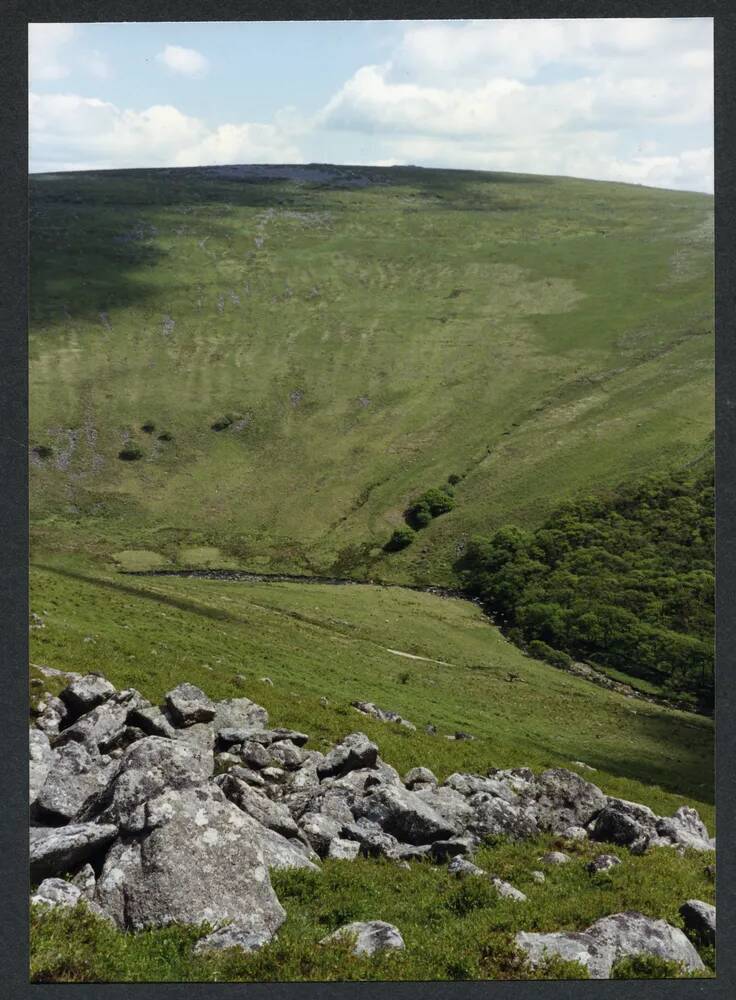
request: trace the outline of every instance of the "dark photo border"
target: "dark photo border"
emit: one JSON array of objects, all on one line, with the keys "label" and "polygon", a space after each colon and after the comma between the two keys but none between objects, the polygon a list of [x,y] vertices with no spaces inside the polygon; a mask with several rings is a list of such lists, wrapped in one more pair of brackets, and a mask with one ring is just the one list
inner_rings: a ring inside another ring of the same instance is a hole
[{"label": "dark photo border", "polygon": [[[0,594],[2,669],[0,680],[0,725],[2,760],[0,771],[0,995],[17,1000],[50,994],[59,999],[136,997],[142,1000],[203,1000],[210,997],[247,997],[251,1000],[345,1000],[352,997],[391,997],[400,1000],[478,1000],[489,997],[573,1000],[580,998],[675,1000],[730,998],[736,996],[736,838],[736,698],[731,687],[736,647],[736,340],[735,281],[736,225],[734,110],[736,87],[736,15],[733,0],[705,3],[646,0],[609,2],[504,0],[360,0],[240,0],[4,0],[0,9],[0,356],[3,414],[0,437]],[[643,980],[617,981],[211,984],[29,984],[27,788],[28,636],[28,395],[27,306],[28,285],[27,76],[27,26],[28,22],[412,19],[434,18],[643,17],[689,16],[713,17],[715,34],[716,308],[717,659],[716,676],[717,813],[719,830],[717,893],[720,918],[717,940],[717,978],[710,980]]]}]

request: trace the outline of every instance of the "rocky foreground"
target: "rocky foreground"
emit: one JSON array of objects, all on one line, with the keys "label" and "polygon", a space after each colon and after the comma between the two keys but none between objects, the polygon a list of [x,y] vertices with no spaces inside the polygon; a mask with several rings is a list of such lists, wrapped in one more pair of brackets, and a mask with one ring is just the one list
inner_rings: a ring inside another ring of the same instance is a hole
[{"label": "rocky foreground", "polygon": [[[672,817],[659,817],[646,806],[608,796],[574,772],[554,768],[537,775],[527,768],[452,775],[441,785],[429,769],[416,767],[403,776],[380,758],[376,744],[357,731],[326,753],[305,749],[307,734],[269,726],[266,710],[245,697],[212,703],[202,691],[186,682],[168,693],[162,706],[154,706],[133,689],[118,691],[101,674],[77,675],[58,697],[43,696],[30,732],[30,855],[33,902],[56,906],[83,904],[124,931],[173,923],[210,924],[215,930],[197,943],[198,951],[231,947],[255,950],[272,939],[287,916],[270,883],[270,868],[319,868],[321,859],[379,855],[405,866],[418,861],[445,864],[459,878],[489,878],[498,894],[522,904],[527,899],[520,890],[476,866],[470,858],[489,835],[528,840],[542,833],[624,845],[634,854],[654,848],[712,850],[716,846],[694,808],[680,807]],[[581,933],[519,933],[515,942],[533,966],[554,955],[583,963],[593,978],[607,978],[619,958],[642,953],[680,962],[687,972],[705,968],[687,935],[665,922],[630,912],[606,916]],[[324,941],[349,935],[356,955],[405,946],[399,929],[379,919],[344,926]],[[715,937],[715,908],[691,899],[680,910],[693,939],[712,945]],[[621,863],[616,856],[602,853],[589,865],[594,872]],[[541,866],[571,862],[563,852],[551,852],[538,859]]]}]

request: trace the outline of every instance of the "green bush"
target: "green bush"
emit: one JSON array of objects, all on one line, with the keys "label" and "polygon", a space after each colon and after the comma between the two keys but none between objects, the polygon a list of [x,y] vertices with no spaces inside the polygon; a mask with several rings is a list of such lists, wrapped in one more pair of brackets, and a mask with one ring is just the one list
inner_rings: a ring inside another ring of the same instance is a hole
[{"label": "green bush", "polygon": [[39,458],[44,459],[51,457],[53,454],[53,448],[49,446],[45,445],[38,445],[33,448],[33,451]]},{"label": "green bush", "polygon": [[534,640],[529,643],[527,648],[530,655],[536,659],[540,659],[553,665],[562,668],[569,668],[572,664],[572,658],[565,652],[554,648],[539,640]]},{"label": "green bush", "polygon": [[614,965],[611,975],[611,979],[666,979],[682,977],[684,970],[682,964],[678,962],[664,959],[658,956],[649,954],[640,954],[621,959]]},{"label": "green bush", "polygon": [[448,512],[453,509],[455,501],[451,485],[447,485],[442,488],[435,488],[428,490],[423,494],[406,510],[405,517],[408,523],[416,529],[424,528],[434,518]]},{"label": "green bush", "polygon": [[141,425],[141,430],[148,434],[152,434],[156,428],[155,424],[151,421],[147,421],[147,422]]},{"label": "green bush", "polygon": [[403,527],[395,530],[388,542],[384,545],[384,550],[390,552],[395,551],[399,551],[407,547],[413,542],[416,532],[409,527]]},{"label": "green bush", "polygon": [[118,455],[119,459],[126,461],[135,461],[140,460],[143,456],[143,452],[137,445],[129,443],[125,445]]},{"label": "green bush", "polygon": [[448,476],[447,482],[452,486],[456,485],[462,480],[462,476],[458,474],[454,473]]},{"label": "green bush", "polygon": [[157,440],[167,442],[173,440],[173,435],[171,432],[165,431],[158,435]]}]

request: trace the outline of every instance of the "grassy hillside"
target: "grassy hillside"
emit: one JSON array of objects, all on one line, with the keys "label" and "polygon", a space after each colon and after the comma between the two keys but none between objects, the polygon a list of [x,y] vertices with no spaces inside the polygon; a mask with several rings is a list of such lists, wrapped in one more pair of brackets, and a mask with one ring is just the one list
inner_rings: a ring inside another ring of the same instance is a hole
[{"label": "grassy hillside", "polygon": [[[674,711],[620,696],[527,657],[500,635],[471,603],[398,588],[219,582],[176,578],[125,577],[67,557],[53,559],[32,571],[33,608],[45,625],[32,630],[32,663],[78,670],[100,669],[117,685],[134,685],[153,700],[186,677],[215,698],[248,695],[267,707],[273,724],[295,727],[310,734],[309,746],[319,750],[358,728],[377,741],[382,756],[403,773],[414,765],[429,765],[441,779],[457,769],[483,772],[493,766],[564,766],[580,772],[609,793],[646,803],[665,815],[684,803],[696,806],[713,833],[712,720]],[[31,921],[31,976],[33,981],[236,981],[580,978],[581,967],[556,961],[534,973],[522,966],[511,942],[516,930],[581,930],[600,916],[632,909],[682,926],[678,907],[687,897],[712,901],[715,885],[705,870],[713,855],[658,849],[636,858],[624,848],[544,836],[523,843],[489,842],[478,851],[476,863],[510,881],[529,897],[523,905],[500,898],[485,880],[456,881],[443,866],[415,862],[407,872],[384,860],[325,861],[320,872],[273,872],[273,884],[288,916],[276,940],[254,954],[193,955],[191,948],[204,929],[177,926],[124,935],[82,911],[33,909]],[[406,951],[356,960],[342,947],[324,948],[316,942],[346,921],[383,918],[400,926]],[[417,732],[364,717],[349,705],[357,697],[399,711],[418,725]],[[547,868],[544,886],[531,879],[541,853],[554,848],[570,853],[571,864]],[[583,864],[603,850],[617,854],[623,863],[610,873],[590,877]],[[674,968],[651,962],[626,971],[629,977],[675,975]],[[477,737],[471,742],[444,739],[459,728]],[[64,683],[31,670],[49,688]],[[712,975],[713,949],[700,950]],[[435,736],[423,731],[430,720],[439,729]],[[598,768],[592,774],[574,761]]]},{"label": "grassy hillside", "polygon": [[[316,750],[359,728],[378,741],[383,757],[403,772],[416,765],[430,766],[442,778],[457,770],[484,772],[492,766],[570,767],[575,760],[596,768],[595,781],[609,793],[649,804],[656,812],[668,814],[685,802],[696,805],[709,825],[713,825],[712,720],[620,696],[525,656],[492,627],[472,603],[393,587],[254,584],[171,578],[126,578],[66,560],[55,560],[32,572],[32,605],[46,627],[32,630],[32,663],[80,671],[99,669],[117,686],[132,685],[155,701],[184,678],[201,687],[214,699],[245,694],[266,706],[274,722],[308,732]],[[399,712],[418,726],[417,732],[376,722],[349,706],[357,698]],[[448,741],[444,737],[461,729],[476,737],[473,741]],[[438,728],[438,736],[423,732],[430,721]]]},{"label": "grassy hillside", "polygon": [[[368,185],[248,180],[214,170],[130,171],[32,177],[31,458],[34,552],[79,551],[132,567],[171,562],[319,571],[396,580],[447,582],[469,535],[510,522],[534,527],[563,499],[640,474],[686,463],[705,451],[712,426],[712,200],[708,196],[568,179],[435,170],[359,169]],[[381,549],[414,496],[460,474],[454,511],[436,519],[407,550],[387,555]],[[122,462],[117,455],[127,445],[140,447],[142,459]],[[226,413],[233,421],[221,431],[210,429]]]}]

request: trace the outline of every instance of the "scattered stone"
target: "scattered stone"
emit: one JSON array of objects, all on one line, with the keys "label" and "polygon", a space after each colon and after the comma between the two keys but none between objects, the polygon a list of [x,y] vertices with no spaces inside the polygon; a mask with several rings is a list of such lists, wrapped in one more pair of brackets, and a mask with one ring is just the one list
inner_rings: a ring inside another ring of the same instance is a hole
[{"label": "scattered stone", "polygon": [[323,696],[319,698],[319,703],[322,707],[326,707],[325,708],[329,706],[329,701],[326,697]]},{"label": "scattered stone", "polygon": [[573,766],[575,766],[587,771],[591,772],[595,772],[598,770],[584,762],[580,761],[572,761]]},{"label": "scattered stone", "polygon": [[274,934],[257,916],[252,923],[246,920],[235,921],[215,931],[198,942],[193,951],[197,954],[237,947],[245,952],[257,951],[272,940]]},{"label": "scattered stone", "polygon": [[556,957],[569,962],[577,962],[586,968],[591,979],[609,979],[613,960],[611,949],[596,941],[586,933],[567,932],[539,933],[519,932],[515,938],[516,945],[522,951],[532,967],[536,967],[549,958]]},{"label": "scattered stone", "polygon": [[661,836],[669,839],[674,843],[693,850],[705,851],[715,849],[715,842],[710,839],[706,828],[695,809],[687,806],[680,806],[672,817],[664,817],[659,819],[656,824],[656,832]]},{"label": "scattered stone", "polygon": [[358,842],[361,854],[367,857],[374,857],[383,856],[394,859],[398,857],[399,841],[392,835],[382,830],[378,824],[365,819],[361,819],[355,822],[343,824],[342,833],[342,838]]},{"label": "scattered stone", "polygon": [[72,909],[81,902],[96,915],[105,919],[109,919],[102,909],[86,894],[75,884],[59,878],[49,878],[42,881],[35,892],[31,897],[31,904],[41,904],[53,908],[57,907]]},{"label": "scattered stone", "polygon": [[524,893],[517,889],[509,883],[497,877],[492,877],[491,881],[494,887],[502,898],[513,900],[515,902],[527,902],[527,897]]},{"label": "scattered stone", "polygon": [[182,683],[165,695],[166,705],[176,725],[184,727],[203,722],[211,722],[215,717],[216,711],[214,705],[202,690],[193,685],[188,683]]},{"label": "scattered stone", "polygon": [[588,833],[585,828],[578,826],[570,826],[563,831],[561,835],[562,838],[570,841],[579,842],[588,839]]},{"label": "scattered stone", "polygon": [[705,968],[696,950],[682,931],[663,920],[655,920],[632,910],[602,918],[587,928],[586,933],[601,946],[611,950],[614,962],[629,956],[641,954],[653,955],[668,961],[681,962],[687,971],[699,971]]},{"label": "scattered stone", "polygon": [[213,723],[216,731],[224,729],[237,729],[249,731],[262,730],[268,725],[268,714],[265,708],[247,698],[228,699],[214,704],[215,712]]},{"label": "scattered stone", "polygon": [[537,870],[533,870],[530,874],[533,881],[538,884],[544,884],[546,881],[546,877],[543,872]]},{"label": "scattered stone", "polygon": [[382,921],[370,921],[368,922],[355,922],[345,925],[321,940],[319,944],[324,945],[343,940],[354,938],[352,954],[356,956],[365,955],[372,955],[379,951],[391,949],[404,949],[405,945],[402,936],[395,926]]},{"label": "scattered stone", "polygon": [[270,766],[265,768],[260,772],[262,777],[268,782],[277,783],[284,779],[285,773],[283,769],[274,766]]},{"label": "scattered stone", "polygon": [[466,855],[472,853],[473,845],[470,838],[462,838],[458,837],[445,840],[440,840],[434,841],[431,845],[430,854],[434,860],[441,863],[462,855]]},{"label": "scattered stone", "polygon": [[271,678],[270,678],[266,676],[259,678],[261,682],[270,686],[273,686],[273,682]]},{"label": "scattered stone", "polygon": [[690,899],[684,903],[679,910],[684,922],[685,929],[690,931],[702,945],[715,945],[716,931],[716,909],[713,905],[697,900]]},{"label": "scattered stone", "polygon": [[281,740],[274,743],[270,746],[268,751],[278,766],[290,771],[297,770],[304,764],[307,759],[305,752],[295,745],[289,740]]},{"label": "scattered stone", "polygon": [[566,853],[553,851],[554,852],[548,852],[541,856],[538,860],[545,864],[554,865],[560,865],[568,863],[570,861],[570,857]]},{"label": "scattered stone", "polygon": [[463,878],[469,876],[481,876],[486,874],[485,870],[461,856],[455,856],[449,863],[447,869],[448,873],[459,878]]},{"label": "scattered stone", "polygon": [[416,730],[416,726],[408,720],[404,718],[399,714],[391,710],[385,710],[380,708],[371,702],[358,701],[354,701],[349,704],[363,714],[368,715],[382,722],[387,722],[399,724],[414,731]]},{"label": "scattered stone", "polygon": [[609,870],[614,867],[621,864],[621,860],[616,855],[608,854],[599,855],[585,866],[587,872],[591,874]]}]

